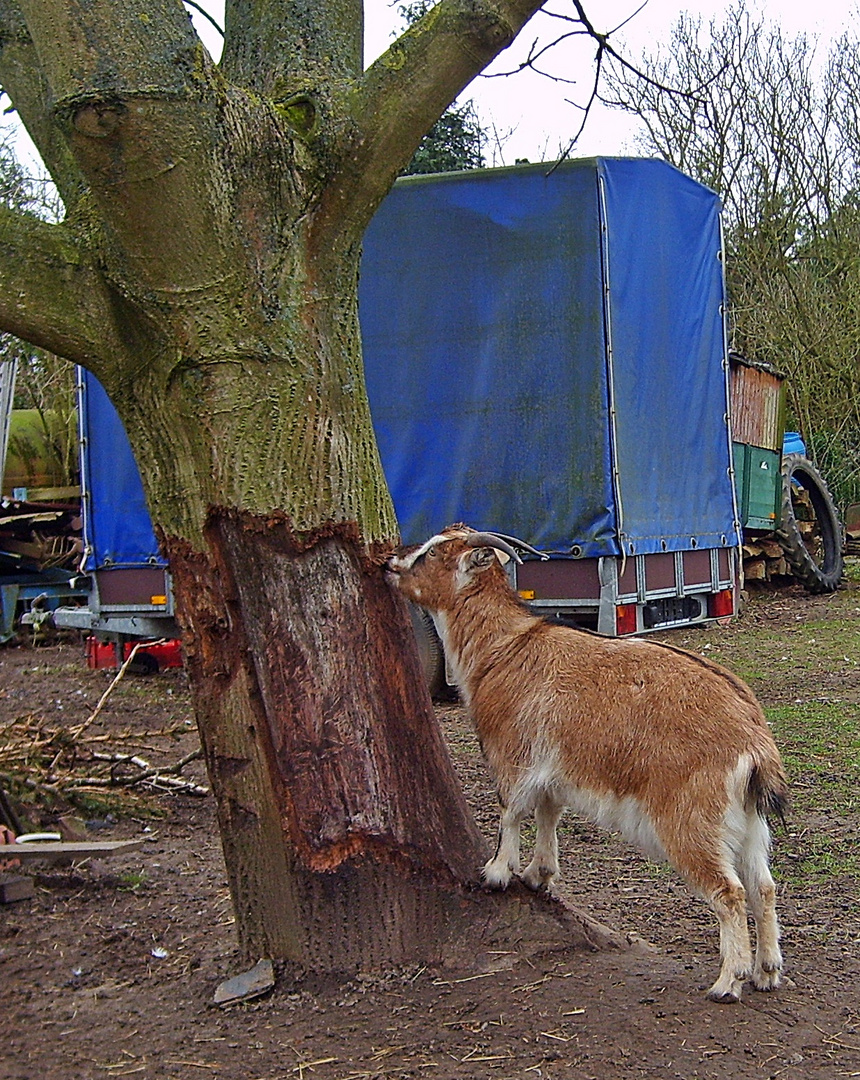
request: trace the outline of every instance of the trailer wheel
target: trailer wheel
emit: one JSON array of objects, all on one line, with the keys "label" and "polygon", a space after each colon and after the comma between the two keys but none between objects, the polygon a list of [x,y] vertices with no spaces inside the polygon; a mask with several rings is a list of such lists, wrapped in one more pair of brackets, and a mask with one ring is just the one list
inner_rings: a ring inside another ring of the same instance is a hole
[{"label": "trailer wheel", "polygon": [[451,699],[452,693],[446,679],[444,650],[431,616],[423,609],[410,603],[410,612],[424,678],[432,698],[439,700]]},{"label": "trailer wheel", "polygon": [[780,524],[776,534],[792,572],[810,593],[832,592],[837,588],[843,572],[842,531],[836,507],[823,479],[814,465],[802,455],[791,454],[784,457],[782,467],[782,508]]}]

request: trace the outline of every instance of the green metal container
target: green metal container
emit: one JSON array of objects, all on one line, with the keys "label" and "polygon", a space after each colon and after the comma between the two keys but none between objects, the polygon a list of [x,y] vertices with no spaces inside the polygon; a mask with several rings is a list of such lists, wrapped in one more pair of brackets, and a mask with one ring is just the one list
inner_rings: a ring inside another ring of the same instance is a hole
[{"label": "green metal container", "polygon": [[778,526],[781,505],[781,456],[779,452],[743,443],[733,442],[733,452],[736,492],[742,529],[772,531]]}]

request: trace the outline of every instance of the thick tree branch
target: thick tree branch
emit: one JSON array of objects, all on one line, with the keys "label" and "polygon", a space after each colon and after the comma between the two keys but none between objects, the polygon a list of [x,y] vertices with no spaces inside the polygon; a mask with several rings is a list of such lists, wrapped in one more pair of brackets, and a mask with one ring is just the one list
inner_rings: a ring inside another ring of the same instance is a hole
[{"label": "thick tree branch", "polygon": [[340,179],[331,184],[326,198],[332,210],[345,203],[352,207],[354,224],[361,230],[430,127],[473,78],[513,41],[525,24],[541,6],[541,0],[442,0],[415,23],[368,69],[356,93],[353,116],[357,125],[349,160]]},{"label": "thick tree branch", "polygon": [[199,62],[200,44],[180,0],[127,0],[121,4],[111,0],[65,0],[61,5],[47,0],[18,0],[42,70],[50,87],[58,117],[73,116],[82,106],[140,95],[185,97]]},{"label": "thick tree branch", "polygon": [[108,279],[125,282],[125,291],[142,310],[186,305],[188,297],[208,295],[234,274],[223,254],[236,245],[233,209],[225,195],[230,189],[220,168],[218,128],[229,92],[196,35],[180,0],[67,0],[60,4],[45,0],[18,0],[50,92],[54,123],[63,134],[95,201],[103,226],[89,237]]},{"label": "thick tree branch", "polygon": [[98,371],[102,360],[112,350],[121,354],[126,349],[116,327],[121,313],[116,302],[109,295],[98,272],[81,252],[64,226],[49,224],[29,214],[22,215],[0,206],[0,327],[37,346]]},{"label": "thick tree branch", "polygon": [[312,86],[315,90],[326,83],[360,78],[363,65],[363,0],[317,0],[313,2],[261,3],[257,0],[225,0],[225,39],[221,67],[226,77],[236,84],[278,101]]},{"label": "thick tree branch", "polygon": [[12,101],[18,114],[51,174],[67,209],[71,210],[86,190],[85,183],[64,138],[54,123],[51,95],[40,67],[33,44],[16,0],[0,0],[0,86]]}]

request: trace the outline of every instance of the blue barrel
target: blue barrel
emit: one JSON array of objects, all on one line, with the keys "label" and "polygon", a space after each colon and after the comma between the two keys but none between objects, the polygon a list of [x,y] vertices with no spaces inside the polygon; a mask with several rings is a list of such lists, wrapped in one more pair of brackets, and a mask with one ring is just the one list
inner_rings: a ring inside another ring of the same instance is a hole
[{"label": "blue barrel", "polygon": [[806,456],[806,445],[798,432],[785,432],[783,439],[783,455],[796,454]]}]

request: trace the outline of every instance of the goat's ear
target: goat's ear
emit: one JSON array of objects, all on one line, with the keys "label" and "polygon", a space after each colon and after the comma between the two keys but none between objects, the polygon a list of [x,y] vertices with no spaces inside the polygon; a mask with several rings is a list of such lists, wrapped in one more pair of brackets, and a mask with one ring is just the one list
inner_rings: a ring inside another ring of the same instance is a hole
[{"label": "goat's ear", "polygon": [[485,570],[496,561],[496,554],[493,548],[487,547],[478,547],[468,551],[464,560],[464,568],[469,572],[480,572]]}]

